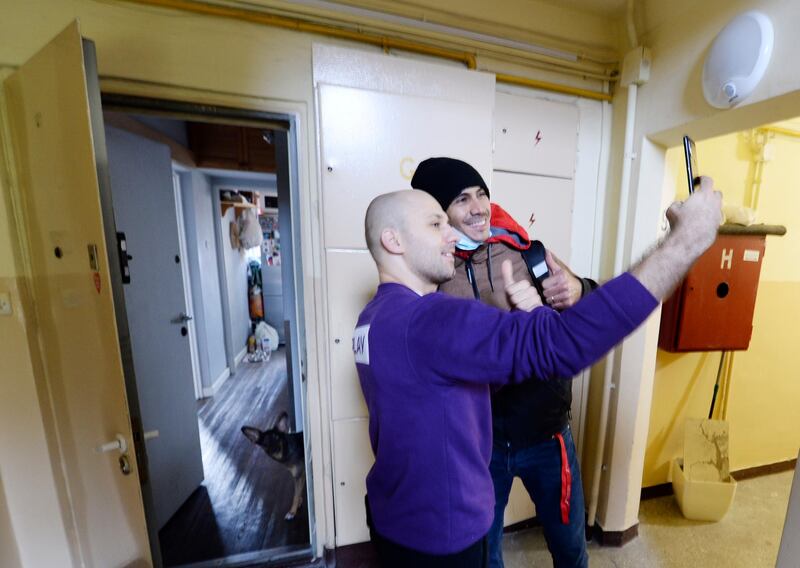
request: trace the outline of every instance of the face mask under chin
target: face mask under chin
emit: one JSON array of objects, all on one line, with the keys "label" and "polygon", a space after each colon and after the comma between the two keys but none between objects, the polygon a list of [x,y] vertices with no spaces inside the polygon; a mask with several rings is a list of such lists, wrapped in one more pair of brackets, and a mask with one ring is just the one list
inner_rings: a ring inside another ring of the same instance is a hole
[{"label": "face mask under chin", "polygon": [[453,228],[456,234],[460,238],[456,244],[456,248],[467,251],[473,251],[477,249],[482,243],[482,242],[475,241],[473,240],[457,229]]}]

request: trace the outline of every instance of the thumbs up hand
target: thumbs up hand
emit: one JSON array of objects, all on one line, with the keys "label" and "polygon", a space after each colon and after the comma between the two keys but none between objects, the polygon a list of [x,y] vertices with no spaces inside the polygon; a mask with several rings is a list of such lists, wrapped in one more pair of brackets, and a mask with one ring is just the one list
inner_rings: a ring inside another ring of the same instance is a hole
[{"label": "thumbs up hand", "polygon": [[527,279],[516,281],[514,280],[512,263],[507,259],[503,261],[501,268],[504,284],[509,303],[513,309],[529,312],[535,308],[542,305],[542,301],[537,291]]},{"label": "thumbs up hand", "polygon": [[547,249],[545,260],[549,270],[550,276],[542,282],[542,287],[544,295],[544,300],[547,304],[556,309],[561,310],[568,308],[575,304],[581,298],[582,288],[580,280],[563,267],[557,259]]}]

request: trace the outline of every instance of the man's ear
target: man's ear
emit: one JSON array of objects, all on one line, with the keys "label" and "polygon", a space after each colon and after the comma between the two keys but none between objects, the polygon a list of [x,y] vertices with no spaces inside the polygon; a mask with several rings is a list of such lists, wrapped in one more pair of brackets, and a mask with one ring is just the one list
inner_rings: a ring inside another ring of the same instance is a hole
[{"label": "man's ear", "polygon": [[381,245],[391,254],[400,254],[404,252],[404,249],[400,234],[398,230],[394,228],[385,228],[381,234]]}]

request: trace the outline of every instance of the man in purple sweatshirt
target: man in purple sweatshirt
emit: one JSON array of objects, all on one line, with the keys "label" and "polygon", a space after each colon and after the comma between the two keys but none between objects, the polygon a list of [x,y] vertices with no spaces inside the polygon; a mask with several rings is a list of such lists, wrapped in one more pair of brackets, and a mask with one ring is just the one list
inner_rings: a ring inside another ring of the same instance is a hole
[{"label": "man in purple sweatshirt", "polygon": [[[667,213],[672,229],[667,238],[635,267],[600,287],[570,309],[560,313],[546,307],[508,313],[480,303],[436,293],[437,286],[453,276],[455,235],[438,203],[428,193],[412,190],[379,195],[370,205],[365,219],[366,242],[378,268],[380,285],[374,298],[361,313],[353,337],[353,348],[361,385],[370,414],[369,431],[375,462],[367,477],[368,521],[381,563],[386,567],[476,568],[486,566],[486,536],[493,519],[494,491],[488,468],[492,442],[489,386],[516,383],[531,377],[546,380],[574,375],[597,360],[641,324],[680,281],[697,258],[713,243],[720,220],[721,197],[706,177],[699,190],[683,203],[675,203]],[[528,305],[536,291],[528,282],[513,282],[510,266],[504,266],[506,288],[513,305]]]}]

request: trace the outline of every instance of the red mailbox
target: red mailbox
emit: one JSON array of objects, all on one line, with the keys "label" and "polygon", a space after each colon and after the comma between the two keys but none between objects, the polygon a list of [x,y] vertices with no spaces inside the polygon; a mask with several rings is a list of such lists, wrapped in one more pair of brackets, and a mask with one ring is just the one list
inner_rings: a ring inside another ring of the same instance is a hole
[{"label": "red mailbox", "polygon": [[723,225],[715,242],[709,250],[699,258],[677,290],[664,304],[662,311],[659,340],[659,348],[672,352],[739,350],[747,350],[751,337],[754,308],[767,234],[785,234],[785,227],[760,225],[745,227],[734,225]]}]

